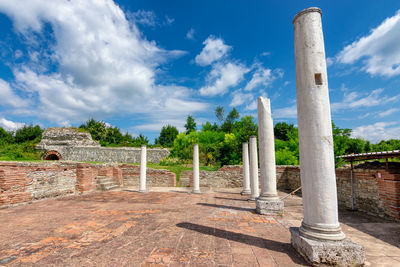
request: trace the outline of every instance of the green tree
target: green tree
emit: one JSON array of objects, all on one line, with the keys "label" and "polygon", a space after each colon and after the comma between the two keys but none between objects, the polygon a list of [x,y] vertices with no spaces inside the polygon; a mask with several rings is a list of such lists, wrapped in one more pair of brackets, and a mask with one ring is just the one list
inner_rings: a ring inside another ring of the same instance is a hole
[{"label": "green tree", "polygon": [[164,147],[172,147],[174,143],[175,138],[177,137],[179,133],[176,127],[171,125],[167,125],[162,127],[159,138],[156,139],[155,143],[158,144],[159,144]]},{"label": "green tree", "polygon": [[107,127],[104,121],[97,121],[92,118],[90,119],[81,125],[80,124],[79,128],[87,130],[91,135],[93,139],[97,141],[101,141],[105,142],[105,141],[107,137]]},{"label": "green tree", "polygon": [[0,128],[0,143],[12,143],[14,142],[14,138],[12,132],[7,131],[1,127]]},{"label": "green tree", "polygon": [[252,136],[257,136],[258,134],[258,127],[254,120],[255,119],[251,116],[244,116],[246,117],[242,117],[239,121],[236,121],[233,125],[233,132],[235,135],[240,145],[244,142],[248,142],[251,135]]},{"label": "green tree", "polygon": [[285,122],[279,122],[275,125],[274,130],[274,134],[275,138],[286,141],[290,140],[289,139],[289,134],[294,131],[294,127],[295,128],[293,124],[288,124]]},{"label": "green tree", "polygon": [[202,131],[218,131],[218,125],[215,123],[211,124],[210,122],[206,122],[205,124],[202,124]]},{"label": "green tree", "polygon": [[235,109],[237,108],[233,108],[228,114],[224,121],[224,122],[221,127],[222,132],[231,133],[233,129],[233,126],[236,120],[240,117],[238,111]]},{"label": "green tree", "polygon": [[32,141],[39,142],[41,138],[43,130],[37,124],[36,126],[30,125],[26,126],[25,124],[25,126],[19,129],[15,132],[15,142],[20,143],[28,141]]},{"label": "green tree", "polygon": [[133,146],[137,147],[143,145],[148,145],[149,141],[147,137],[146,138],[143,134],[139,134],[138,137],[134,138],[133,137],[132,146]]},{"label": "green tree", "polygon": [[194,116],[188,115],[186,122],[186,124],[184,126],[186,130],[186,134],[188,134],[193,131],[196,131],[196,123],[194,118],[192,117]]},{"label": "green tree", "polygon": [[221,106],[217,106],[215,110],[215,113],[216,117],[220,123],[221,125],[224,120],[224,108]]}]

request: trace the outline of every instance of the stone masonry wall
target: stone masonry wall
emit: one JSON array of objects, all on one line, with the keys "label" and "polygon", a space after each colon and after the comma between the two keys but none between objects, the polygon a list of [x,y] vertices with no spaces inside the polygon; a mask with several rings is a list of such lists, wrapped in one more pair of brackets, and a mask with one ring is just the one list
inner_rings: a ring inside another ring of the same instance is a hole
[{"label": "stone masonry wall", "polygon": [[[115,184],[119,186],[123,186],[124,182],[128,185],[137,185],[139,180],[139,166],[131,165],[119,165],[115,163],[93,164],[71,162],[55,161],[46,161],[42,162],[0,162],[0,208],[22,203],[28,203],[35,200],[72,194],[77,194],[95,191],[99,179],[108,178],[114,180]],[[147,168],[147,182],[148,186],[175,186],[176,179],[175,174],[167,170],[159,170]]]},{"label": "stone masonry wall", "polygon": [[[147,168],[146,175],[146,185],[149,187],[155,186],[164,187],[172,187],[176,186],[176,177],[175,173],[169,171],[164,169],[155,169]],[[139,186],[140,166],[124,164],[119,166],[122,172],[123,182],[124,186]]]},{"label": "stone masonry wall", "polygon": [[[72,161],[83,161],[106,162],[134,163],[140,163],[140,158],[141,148],[125,147],[111,148],[113,147],[94,147],[72,146],[47,146],[46,149],[48,151],[56,151],[61,154],[63,160]],[[163,159],[168,156],[170,152],[168,149],[152,148],[147,148],[147,162],[158,163]]]}]

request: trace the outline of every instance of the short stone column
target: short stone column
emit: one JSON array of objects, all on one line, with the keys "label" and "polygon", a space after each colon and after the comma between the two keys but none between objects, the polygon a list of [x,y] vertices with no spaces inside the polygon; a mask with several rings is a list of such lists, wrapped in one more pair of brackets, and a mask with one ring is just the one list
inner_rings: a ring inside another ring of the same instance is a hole
[{"label": "short stone column", "polygon": [[281,215],[283,211],[284,205],[283,201],[280,200],[277,193],[276,170],[275,154],[274,133],[273,122],[271,114],[270,100],[265,97],[258,97],[258,122],[259,144],[260,169],[261,183],[261,192],[259,197],[256,202],[256,213],[271,215],[277,214]]},{"label": "short stone column", "polygon": [[249,143],[245,142],[243,143],[242,144],[242,157],[243,167],[242,165],[243,173],[243,191],[240,193],[243,195],[250,195],[251,191],[250,186],[250,178],[249,161],[249,157],[248,144]]},{"label": "short stone column", "polygon": [[248,200],[251,201],[255,201],[259,195],[259,191],[258,170],[258,165],[257,144],[257,137],[255,136],[251,136],[250,139],[250,182],[251,192],[250,196]]},{"label": "short stone column", "polygon": [[192,193],[202,193],[200,192],[199,177],[199,146],[198,144],[194,144],[193,149],[193,189]]},{"label": "short stone column", "polygon": [[141,154],[140,171],[139,190],[139,192],[145,193],[146,191],[146,177],[147,159],[147,150],[146,145],[142,145],[141,148]]},{"label": "short stone column", "polygon": [[299,133],[300,170],[302,189],[303,211],[304,217],[300,228],[291,228],[292,245],[304,256],[315,265],[321,263],[342,266],[363,264],[365,257],[364,247],[350,241],[341,230],[338,220],[338,212],[332,131],[326,63],[321,18],[322,11],[318,8],[308,8],[297,14],[293,20],[294,26],[295,54],[297,94],[298,125]]}]

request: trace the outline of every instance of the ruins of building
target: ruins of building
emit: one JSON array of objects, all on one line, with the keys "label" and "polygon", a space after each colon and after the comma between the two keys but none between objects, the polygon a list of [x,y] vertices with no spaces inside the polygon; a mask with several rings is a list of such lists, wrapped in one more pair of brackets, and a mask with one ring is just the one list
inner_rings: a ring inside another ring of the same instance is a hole
[{"label": "ruins of building", "polygon": [[[140,163],[140,158],[141,148],[129,147],[101,147],[99,143],[93,140],[90,133],[80,131],[75,128],[59,128],[56,127],[47,129],[43,132],[41,141],[36,148],[45,152],[42,158],[44,160],[61,160],[85,162],[91,161],[96,162],[111,162],[134,163]],[[147,162],[158,163],[170,154],[169,150],[160,148],[149,148],[147,154]]]}]

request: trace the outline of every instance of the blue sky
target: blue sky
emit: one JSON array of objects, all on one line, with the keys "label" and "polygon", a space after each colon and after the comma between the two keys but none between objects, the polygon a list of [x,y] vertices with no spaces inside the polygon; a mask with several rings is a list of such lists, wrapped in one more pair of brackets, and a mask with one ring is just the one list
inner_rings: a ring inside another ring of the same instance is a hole
[{"label": "blue sky", "polygon": [[198,125],[206,121],[215,121],[214,108],[220,104],[227,112],[235,106],[241,115],[256,115],[255,99],[262,95],[271,99],[274,122],[283,121],[296,124],[296,93],[293,30],[292,19],[302,9],[313,6],[321,7],[323,14],[322,19],[328,68],[328,78],[333,121],[340,127],[353,129],[353,135],[376,142],[382,139],[400,138],[400,0],[370,1],[177,1],[47,0],[0,0],[0,126],[12,130],[24,124],[39,124],[44,127],[57,126],[76,126],[92,117],[118,127],[135,135],[141,133],[152,139],[157,137],[163,125],[172,124],[182,131],[188,114],[193,114]]}]

